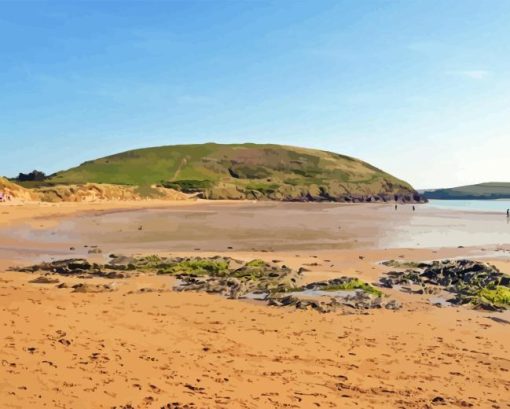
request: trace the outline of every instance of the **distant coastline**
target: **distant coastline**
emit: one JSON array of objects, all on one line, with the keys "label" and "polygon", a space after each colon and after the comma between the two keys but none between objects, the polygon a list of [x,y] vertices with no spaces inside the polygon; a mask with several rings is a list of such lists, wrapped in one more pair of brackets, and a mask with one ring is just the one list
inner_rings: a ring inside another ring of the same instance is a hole
[{"label": "distant coastline", "polygon": [[436,189],[424,190],[418,191],[425,197],[428,199],[453,200],[510,200],[510,182],[488,182],[490,183],[485,183],[442,189]]},{"label": "distant coastline", "polygon": [[497,199],[493,200],[483,199],[430,199],[427,206],[439,209],[457,211],[479,212],[496,213],[504,214],[510,207],[510,199]]}]

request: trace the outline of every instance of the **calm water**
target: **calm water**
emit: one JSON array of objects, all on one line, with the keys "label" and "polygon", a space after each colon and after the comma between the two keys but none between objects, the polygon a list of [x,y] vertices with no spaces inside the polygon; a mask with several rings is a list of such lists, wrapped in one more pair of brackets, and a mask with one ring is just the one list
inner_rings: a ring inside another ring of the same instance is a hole
[{"label": "calm water", "polygon": [[[50,224],[46,227],[35,227],[29,224],[1,227],[0,234],[5,251],[12,252],[43,249],[46,253],[50,250],[63,251],[74,256],[87,254],[90,245],[99,245],[105,255],[110,252],[173,251],[199,251],[220,252],[225,250],[246,251],[304,251],[324,249],[384,248],[416,248],[500,245],[510,245],[510,221],[504,213],[510,202],[479,202],[483,206],[497,206],[489,209],[483,207],[478,212],[464,202],[433,201],[425,205],[417,205],[414,212],[411,205],[402,205],[395,209],[393,204],[284,203],[272,202],[228,204],[222,203],[192,204],[165,208],[109,212],[85,213],[63,218],[56,224]],[[465,205],[459,209],[453,206],[460,203]],[[450,206],[441,210],[433,206]],[[0,260],[2,257],[2,248],[0,243]]]},{"label": "calm water", "polygon": [[427,206],[444,209],[467,211],[494,212],[506,214],[506,210],[510,208],[510,200],[430,200]]}]

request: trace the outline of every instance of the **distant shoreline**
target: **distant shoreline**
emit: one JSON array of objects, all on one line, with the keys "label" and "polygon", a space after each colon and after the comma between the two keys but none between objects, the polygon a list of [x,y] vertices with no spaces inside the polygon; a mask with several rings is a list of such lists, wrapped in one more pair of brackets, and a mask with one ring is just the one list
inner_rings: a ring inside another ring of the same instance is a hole
[{"label": "distant shoreline", "polygon": [[497,199],[491,200],[471,199],[467,200],[461,199],[430,199],[427,205],[431,208],[450,211],[474,213],[501,214],[505,215],[506,209],[510,208],[510,199]]}]

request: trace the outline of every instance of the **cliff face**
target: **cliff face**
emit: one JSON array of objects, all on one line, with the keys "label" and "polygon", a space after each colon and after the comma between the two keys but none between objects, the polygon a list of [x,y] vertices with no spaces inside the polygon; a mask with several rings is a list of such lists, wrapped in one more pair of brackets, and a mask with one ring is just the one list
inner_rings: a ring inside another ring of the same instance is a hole
[{"label": "cliff face", "polygon": [[396,200],[409,202],[422,200],[421,196],[407,183],[358,159],[330,152],[288,146],[251,144],[223,145],[211,143],[207,144],[167,146],[134,150],[86,162],[77,167],[52,175],[42,183],[48,185],[65,184],[105,183],[144,187],[156,184],[182,192],[195,194],[208,199],[246,199],[300,201],[340,201],[344,202],[391,201]]},{"label": "cliff face", "polygon": [[387,202],[391,201],[410,202],[419,202],[424,200],[421,196],[412,190],[397,187],[375,186],[364,187],[363,189],[355,185],[333,183],[320,185],[315,184],[296,186],[281,185],[277,187],[272,187],[264,189],[258,189],[226,183],[219,183],[200,192],[198,196],[208,199],[244,199],[311,202],[325,201],[336,202]]}]

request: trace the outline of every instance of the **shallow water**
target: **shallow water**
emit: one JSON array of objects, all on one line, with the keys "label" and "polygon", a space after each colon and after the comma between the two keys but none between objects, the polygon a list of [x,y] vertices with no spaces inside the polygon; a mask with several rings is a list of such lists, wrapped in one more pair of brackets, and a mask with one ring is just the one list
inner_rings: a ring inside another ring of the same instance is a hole
[{"label": "shallow water", "polygon": [[510,209],[510,200],[503,200],[429,200],[428,206],[434,208],[461,211],[492,212],[505,215],[507,209]]},{"label": "shallow water", "polygon": [[411,205],[400,205],[396,211],[393,204],[279,203],[243,203],[236,204],[208,203],[185,206],[77,215],[60,219],[60,223],[48,228],[35,228],[27,224],[0,229],[0,236],[14,246],[26,250],[43,246],[67,249],[71,246],[76,247],[75,255],[87,255],[87,245],[99,245],[105,253],[123,251],[192,251],[196,250],[220,252],[229,249],[240,251],[303,250],[365,248],[381,249],[388,248],[410,248],[503,245],[510,243],[510,224],[500,214],[459,211],[433,208],[429,205],[416,205],[414,212]]},{"label": "shallow water", "polygon": [[445,299],[445,298],[437,296],[435,296],[429,298],[429,302],[434,305],[442,307],[450,307],[454,304],[452,304]]}]

